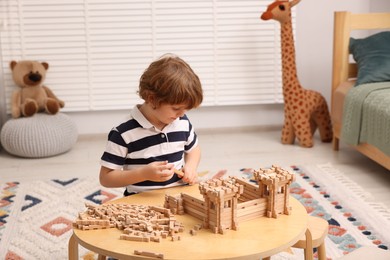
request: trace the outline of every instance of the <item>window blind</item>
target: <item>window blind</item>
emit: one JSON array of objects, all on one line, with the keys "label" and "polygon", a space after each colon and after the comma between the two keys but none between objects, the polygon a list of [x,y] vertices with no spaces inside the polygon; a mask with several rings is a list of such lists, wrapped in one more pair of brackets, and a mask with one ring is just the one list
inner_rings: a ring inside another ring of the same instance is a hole
[{"label": "window blind", "polygon": [[137,94],[139,77],[151,62],[165,53],[175,53],[188,62],[201,79],[204,91],[204,106],[281,103],[283,100],[281,88],[280,37],[279,24],[275,21],[263,22],[259,17],[269,3],[269,0],[187,0],[55,0],[2,0],[0,4],[1,26],[1,67],[3,74],[2,83],[5,89],[5,96],[8,114],[12,92],[17,89],[13,82],[9,63],[13,60],[29,60],[46,61],[50,65],[45,83],[60,98],[66,102],[64,111],[92,111],[130,108],[141,101]]}]

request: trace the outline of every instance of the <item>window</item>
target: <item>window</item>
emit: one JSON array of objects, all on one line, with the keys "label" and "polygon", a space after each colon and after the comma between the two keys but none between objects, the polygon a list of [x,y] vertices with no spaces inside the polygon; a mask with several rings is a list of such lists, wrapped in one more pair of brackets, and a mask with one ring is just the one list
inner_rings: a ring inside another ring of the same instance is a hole
[{"label": "window", "polygon": [[1,25],[0,29],[1,37],[0,46],[2,79],[8,114],[12,91],[16,89],[12,79],[9,64],[12,60],[29,60],[46,61],[50,65],[45,83],[60,98],[66,102],[64,111],[91,111],[117,109],[127,109],[141,102],[137,94],[139,77],[152,61],[167,52],[175,53],[188,62],[201,79],[205,94],[203,106],[281,103],[283,99],[281,87],[280,40],[279,23],[275,21],[263,22],[259,17],[271,1],[257,0],[187,0],[60,0],[52,1],[46,0],[1,0],[0,5]]}]

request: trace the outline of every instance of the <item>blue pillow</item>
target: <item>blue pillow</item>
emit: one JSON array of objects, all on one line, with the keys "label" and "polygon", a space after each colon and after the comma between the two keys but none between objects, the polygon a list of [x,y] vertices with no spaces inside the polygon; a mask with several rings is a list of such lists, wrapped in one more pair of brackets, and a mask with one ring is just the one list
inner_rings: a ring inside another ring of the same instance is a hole
[{"label": "blue pillow", "polygon": [[370,36],[362,39],[358,39],[350,38],[349,50],[357,64],[358,68],[358,72],[356,86],[367,83],[377,82],[390,81],[390,31],[385,31]]}]

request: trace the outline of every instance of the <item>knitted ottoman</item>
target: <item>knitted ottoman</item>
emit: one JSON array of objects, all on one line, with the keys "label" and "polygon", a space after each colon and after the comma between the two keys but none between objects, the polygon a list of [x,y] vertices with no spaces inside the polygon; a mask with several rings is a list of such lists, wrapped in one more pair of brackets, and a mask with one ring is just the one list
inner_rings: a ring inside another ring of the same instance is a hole
[{"label": "knitted ottoman", "polygon": [[22,157],[37,158],[53,156],[69,151],[73,147],[77,140],[78,134],[76,124],[72,121],[70,117],[62,113],[58,113],[54,115],[40,113],[30,117],[24,117],[16,119],[11,119],[6,122],[1,130],[0,137],[2,146],[8,153]]}]

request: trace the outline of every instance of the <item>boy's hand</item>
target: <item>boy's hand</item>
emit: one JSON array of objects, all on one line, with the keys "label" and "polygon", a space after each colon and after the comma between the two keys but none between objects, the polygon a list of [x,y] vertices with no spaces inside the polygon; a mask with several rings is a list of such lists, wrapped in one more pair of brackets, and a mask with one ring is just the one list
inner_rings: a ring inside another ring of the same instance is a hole
[{"label": "boy's hand", "polygon": [[197,182],[197,172],[193,169],[189,167],[184,166],[184,169],[183,167],[182,171],[184,174],[183,178],[182,176],[183,181],[184,181],[190,184],[193,184]]},{"label": "boy's hand", "polygon": [[174,173],[174,164],[170,163],[166,161],[160,161],[158,162],[152,162],[145,166],[145,171],[146,179],[152,181],[159,182],[163,182],[168,180],[172,178],[172,176]]}]

